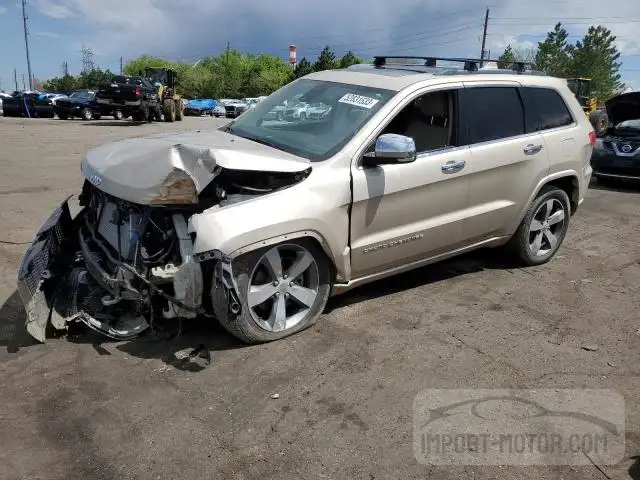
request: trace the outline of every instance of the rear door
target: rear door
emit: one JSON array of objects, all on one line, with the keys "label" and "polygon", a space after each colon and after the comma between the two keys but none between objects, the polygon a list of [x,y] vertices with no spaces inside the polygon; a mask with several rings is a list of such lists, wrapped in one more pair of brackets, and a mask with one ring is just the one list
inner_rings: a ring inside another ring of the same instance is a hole
[{"label": "rear door", "polygon": [[464,226],[466,238],[472,243],[512,233],[508,231],[512,222],[521,212],[523,205],[527,203],[533,187],[550,172],[548,150],[541,134],[528,128],[518,83],[501,81],[494,84],[475,84],[469,81],[461,92],[461,117],[466,122],[462,137],[464,143],[470,146],[469,171],[470,178],[469,201],[470,214]]}]

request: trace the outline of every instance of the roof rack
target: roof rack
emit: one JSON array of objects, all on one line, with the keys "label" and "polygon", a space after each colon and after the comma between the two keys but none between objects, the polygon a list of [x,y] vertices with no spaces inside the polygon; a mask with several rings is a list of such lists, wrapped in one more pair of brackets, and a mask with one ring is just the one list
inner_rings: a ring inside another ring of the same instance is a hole
[{"label": "roof rack", "polygon": [[511,62],[507,62],[497,59],[452,58],[444,57],[409,56],[374,56],[374,67],[379,68],[384,68],[388,66],[415,66],[438,67],[437,63],[441,61],[463,63],[463,70],[470,72],[475,72],[479,71],[479,64],[494,62],[500,65],[510,65],[510,69],[518,73],[523,73],[527,72],[527,66],[531,66],[532,63],[519,61]]}]

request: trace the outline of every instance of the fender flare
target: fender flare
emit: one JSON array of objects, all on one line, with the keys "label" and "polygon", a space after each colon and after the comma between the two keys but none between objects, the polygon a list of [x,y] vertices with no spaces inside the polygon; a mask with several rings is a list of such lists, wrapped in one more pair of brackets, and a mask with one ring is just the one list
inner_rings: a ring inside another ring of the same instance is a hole
[{"label": "fender flare", "polygon": [[[324,236],[316,230],[308,229],[310,230],[301,230],[282,234],[263,240],[246,245],[235,250],[227,256],[233,260],[242,255],[255,250],[284,242],[304,238],[310,238],[316,241],[321,247],[328,259],[333,270],[335,280],[341,282],[350,277],[350,261],[344,261],[340,263],[344,266],[345,273],[341,273],[336,259],[333,254],[329,245]],[[350,258],[350,256],[347,252],[347,257]]]}]

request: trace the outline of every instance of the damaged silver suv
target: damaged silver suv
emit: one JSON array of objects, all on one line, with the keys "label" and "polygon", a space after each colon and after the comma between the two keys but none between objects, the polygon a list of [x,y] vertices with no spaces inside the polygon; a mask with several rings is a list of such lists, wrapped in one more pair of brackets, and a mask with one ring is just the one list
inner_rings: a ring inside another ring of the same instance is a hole
[{"label": "damaged silver suv", "polygon": [[[192,318],[201,314],[216,318],[233,335],[248,343],[276,340],[308,327],[316,321],[331,294],[477,248],[505,246],[527,266],[548,262],[563,241],[572,215],[582,201],[592,172],[589,162],[596,136],[565,81],[522,70],[477,71],[477,61],[465,60],[463,69],[436,65],[436,59],[405,60],[377,56],[375,64],[315,73],[290,83],[219,130],[164,134],[109,143],[88,152],[80,165],[86,180],[79,196],[80,212],[72,217],[67,198],[43,225],[21,263],[17,285],[27,311],[27,330],[37,339],[44,342],[49,328],[65,330],[70,322],[80,322],[113,339],[129,339],[148,329],[154,318]],[[323,115],[287,121],[274,113],[282,104],[323,104]]]}]

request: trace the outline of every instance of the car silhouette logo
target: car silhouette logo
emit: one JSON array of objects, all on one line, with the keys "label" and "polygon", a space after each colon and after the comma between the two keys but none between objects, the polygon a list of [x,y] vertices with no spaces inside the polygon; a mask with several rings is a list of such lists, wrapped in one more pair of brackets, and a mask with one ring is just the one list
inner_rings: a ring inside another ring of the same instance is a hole
[{"label": "car silhouette logo", "polygon": [[628,153],[631,152],[632,148],[633,147],[629,144],[626,144],[621,147],[621,151],[624,153]]}]

